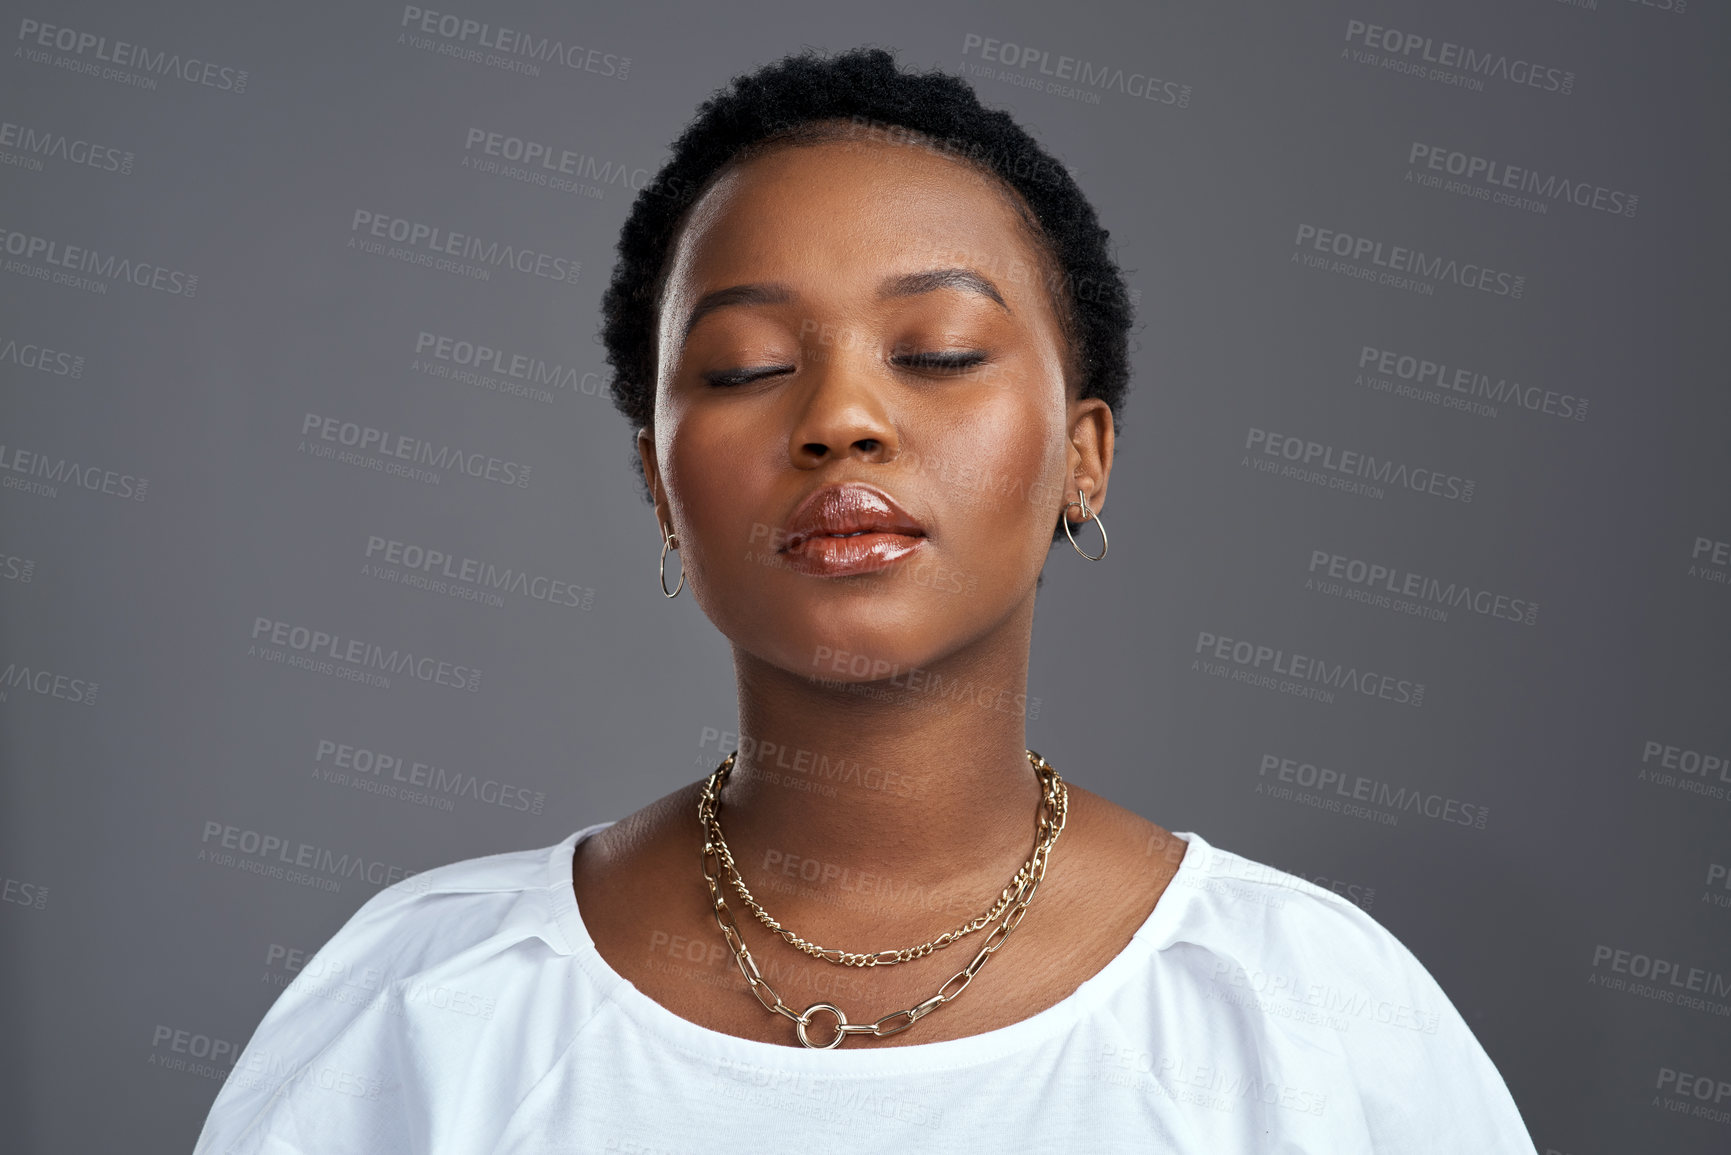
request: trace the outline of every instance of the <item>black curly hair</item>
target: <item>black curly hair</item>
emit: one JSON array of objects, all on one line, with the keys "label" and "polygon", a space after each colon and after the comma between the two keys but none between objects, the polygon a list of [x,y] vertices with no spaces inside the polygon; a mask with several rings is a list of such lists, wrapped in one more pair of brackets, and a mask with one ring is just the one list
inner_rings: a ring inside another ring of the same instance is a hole
[{"label": "black curly hair", "polygon": [[[969,83],[942,70],[903,71],[883,48],[859,48],[826,57],[809,48],[734,79],[704,102],[672,147],[672,156],[639,193],[620,232],[611,282],[603,294],[601,338],[614,373],[610,385],[611,400],[635,430],[652,427],[656,373],[656,326],[670,251],[689,209],[725,170],[777,147],[873,135],[892,142],[923,144],[995,177],[1008,189],[1040,260],[1067,347],[1067,369],[1082,398],[1100,398],[1109,405],[1117,434],[1129,378],[1129,333],[1134,315],[1122,275],[1108,248],[1108,234],[1070,173],[1005,112],[983,107]],[[652,499],[636,448],[630,454],[643,496]],[[1054,541],[1064,530],[1062,515],[1054,526]]]}]

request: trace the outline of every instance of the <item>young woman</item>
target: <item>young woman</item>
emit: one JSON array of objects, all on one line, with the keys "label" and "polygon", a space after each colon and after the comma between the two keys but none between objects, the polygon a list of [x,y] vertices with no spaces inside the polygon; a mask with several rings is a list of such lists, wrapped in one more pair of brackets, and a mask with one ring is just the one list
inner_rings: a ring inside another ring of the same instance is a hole
[{"label": "young woman", "polygon": [[[1128,812],[1074,783],[1088,768],[1049,762],[1024,746],[1031,625],[1042,566],[1063,537],[1094,562],[1109,549],[1101,521],[1128,372],[1126,292],[1093,211],[1063,166],[954,76],[902,71],[885,51],[792,57],[735,82],[704,105],[626,221],[604,310],[615,402],[636,431],[641,480],[659,526],[662,591],[689,590],[735,653],[741,737],[713,773],[622,819],[585,826],[555,846],[456,862],[385,889],[353,915],[267,1013],[212,1109],[196,1151],[313,1154],[925,1150],[1533,1154],[1506,1085],[1438,984],[1391,934],[1339,896]],[[1084,687],[1062,707],[1081,725],[1090,709]]]}]

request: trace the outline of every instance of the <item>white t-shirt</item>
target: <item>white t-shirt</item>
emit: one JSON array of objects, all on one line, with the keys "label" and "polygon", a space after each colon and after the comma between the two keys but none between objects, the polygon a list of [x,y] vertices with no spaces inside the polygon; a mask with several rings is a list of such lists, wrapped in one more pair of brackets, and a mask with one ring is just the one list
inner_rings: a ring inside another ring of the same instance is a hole
[{"label": "white t-shirt", "polygon": [[[263,1018],[212,1106],[193,1155],[517,1155],[580,1152],[642,1153],[919,1151],[1256,1153],[1537,1155],[1504,1081],[1438,984],[1401,942],[1356,906],[1313,884],[1178,832],[1189,847],[1172,882],[1125,949],[1061,1002],[1014,1024],[973,1036],[893,1047],[810,1050],[737,1038],[682,1019],[641,992],[603,961],[581,919],[570,879],[573,849],[599,822],[550,847],[463,860],[408,878],[374,895],[307,963]],[[751,997],[729,954],[715,971],[716,998]],[[809,990],[784,995],[800,1007],[825,997]],[[828,1038],[828,1015],[813,1022],[814,1037]]]}]

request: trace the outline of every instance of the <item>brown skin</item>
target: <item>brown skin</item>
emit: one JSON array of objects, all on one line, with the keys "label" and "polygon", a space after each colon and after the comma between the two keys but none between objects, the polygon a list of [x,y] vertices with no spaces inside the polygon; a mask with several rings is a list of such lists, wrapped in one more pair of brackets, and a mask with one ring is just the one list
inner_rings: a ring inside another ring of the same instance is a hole
[{"label": "brown skin", "polygon": [[[694,207],[673,251],[660,316],[656,416],[638,442],[660,525],[675,530],[687,589],[734,648],[743,752],[722,794],[721,824],[753,894],[786,926],[821,945],[860,952],[917,945],[986,911],[1031,850],[1040,788],[1026,757],[1023,716],[1035,594],[1058,515],[1080,523],[1077,488],[1101,511],[1114,448],[1111,411],[1100,399],[1079,400],[1040,257],[1001,186],[958,162],[918,147],[859,139],[778,149],[729,170]],[[1122,950],[1156,905],[1184,852],[1181,839],[1070,781],[1068,823],[1022,925],[961,996],[896,1036],[849,1038],[846,1047],[912,1045],[977,1034],[1024,1019],[1066,997]],[[790,1021],[767,1013],[749,993],[709,913],[693,782],[580,844],[572,869],[577,903],[603,960],[652,999],[679,1016],[725,1034],[798,1047]],[[881,487],[926,527],[919,563],[843,578],[802,575],[775,564],[780,528],[812,489],[856,479]],[[923,1001],[974,956],[986,930],[913,962],[860,970],[808,958],[763,928],[728,890],[748,948],[794,1010],[828,1000],[864,1023]],[[961,266],[987,277],[1004,301],[951,286],[882,299],[877,291],[886,276]],[[718,307],[684,332],[694,303],[716,289],[761,282],[786,286],[786,300]],[[985,351],[988,361],[966,371],[908,365],[909,353]],[[747,384],[713,385],[703,374],[783,368]],[[979,693],[959,701],[931,688],[938,677],[945,687],[973,683]],[[817,758],[871,772],[821,778]],[[1092,529],[1077,529],[1085,548],[1098,553]]]}]

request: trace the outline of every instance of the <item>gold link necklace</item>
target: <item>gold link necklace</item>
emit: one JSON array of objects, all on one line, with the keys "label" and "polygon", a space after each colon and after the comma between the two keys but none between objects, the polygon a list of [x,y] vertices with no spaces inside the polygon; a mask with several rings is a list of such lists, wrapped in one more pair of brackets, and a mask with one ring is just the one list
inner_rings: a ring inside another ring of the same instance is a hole
[{"label": "gold link necklace", "polygon": [[[988,960],[1018,926],[1046,871],[1050,851],[1064,828],[1067,812],[1067,786],[1054,768],[1032,749],[1025,750],[1042,782],[1042,794],[1034,852],[987,914],[920,946],[897,951],[862,953],[820,948],[781,927],[750,897],[722,835],[718,819],[720,790],[735,762],[737,750],[724,758],[699,791],[698,815],[705,838],[702,854],[702,869],[712,900],[711,911],[751,991],[765,1009],[794,1021],[797,1039],[808,1048],[829,1049],[839,1045],[848,1035],[867,1034],[881,1038],[903,1031],[925,1015],[958,997]],[[828,1002],[817,1002],[796,1014],[763,977],[739,931],[720,885],[725,874],[766,925],[791,944],[825,961],[858,966],[885,965],[923,956],[987,924],[1008,906],[1001,922],[991,930],[971,962],[940,986],[936,994],[912,1008],[887,1014],[870,1024],[850,1024],[841,1009]],[[826,1043],[813,1042],[809,1034],[813,1012],[827,1011],[836,1018],[835,1033]]]},{"label": "gold link necklace", "polygon": [[[991,907],[984,913],[956,928],[918,946],[867,953],[850,952],[818,946],[782,926],[751,894],[722,837],[717,816],[711,813],[706,827],[722,851],[722,860],[729,879],[741,899],[763,924],[793,946],[810,955],[835,964],[859,967],[891,965],[926,956],[958,939],[981,929],[998,918],[1013,899],[1034,868],[1034,856],[1030,855]],[[1035,762],[1036,772],[1045,775]],[[1038,756],[1029,751],[1030,761]]]}]

